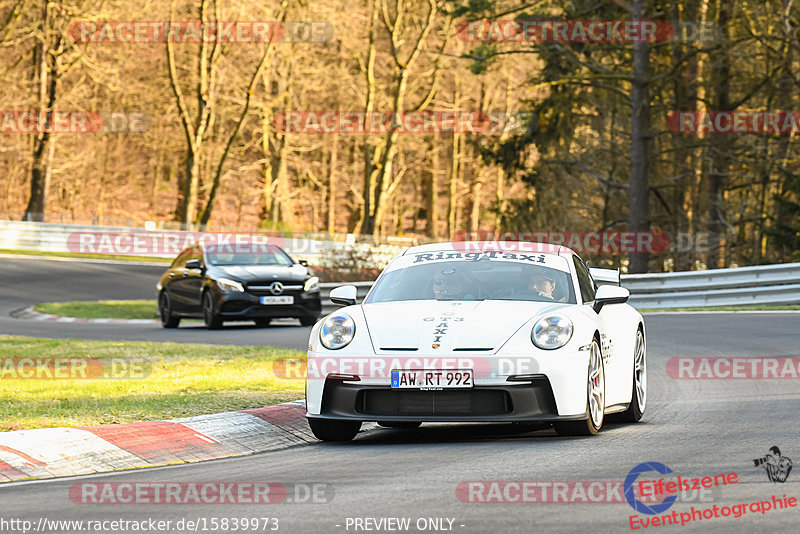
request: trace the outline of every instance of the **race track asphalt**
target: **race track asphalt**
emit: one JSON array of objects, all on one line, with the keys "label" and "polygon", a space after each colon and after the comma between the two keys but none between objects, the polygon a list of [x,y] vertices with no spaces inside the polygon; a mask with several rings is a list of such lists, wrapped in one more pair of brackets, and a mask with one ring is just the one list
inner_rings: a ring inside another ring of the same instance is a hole
[{"label": "race track asphalt", "polygon": [[209,331],[199,321],[184,321],[179,329],[163,329],[159,324],[105,324],[42,322],[11,318],[10,313],[39,303],[90,300],[156,299],[156,283],[167,267],[136,264],[132,265],[66,261],[46,259],[11,258],[0,255],[0,333],[53,338],[74,338],[98,340],[142,341],[188,343],[204,343],[257,346],[266,345],[305,350],[311,327],[301,327],[297,320],[283,320],[266,328],[258,328],[251,322],[230,323],[223,330]]},{"label": "race track asphalt", "polygon": [[[356,518],[411,518],[410,532],[433,531],[416,529],[418,518],[451,518],[454,532],[473,533],[496,532],[632,532],[629,517],[637,513],[626,503],[469,503],[460,501],[455,489],[464,481],[623,481],[632,468],[643,462],[661,462],[681,477],[700,477],[735,472],[739,482],[674,504],[667,514],[771,499],[772,495],[800,498],[800,473],[795,469],[784,484],[773,483],[752,463],[776,444],[784,456],[800,461],[800,391],[797,380],[678,380],[667,375],[666,364],[670,358],[691,356],[760,357],[800,357],[800,317],[796,314],[757,314],[651,315],[647,316],[649,397],[645,419],[634,425],[608,424],[597,437],[561,438],[548,429],[503,425],[425,425],[417,430],[383,430],[364,435],[347,444],[321,444],[226,460],[67,479],[0,484],[0,519],[53,520],[168,520],[226,518],[278,518],[280,532],[375,532],[354,528]],[[155,326],[120,327],[104,325],[35,324],[8,318],[8,311],[42,300],[73,300],[83,298],[149,298],[160,268],[107,266],[1,259],[3,283],[1,331],[17,334],[100,339],[136,339],[251,344],[271,344],[294,337],[303,342],[301,328],[240,329],[212,333],[193,328],[168,333]],[[185,504],[91,505],[73,503],[68,492],[76,482],[206,482],[265,481],[325,484],[326,497],[315,503],[212,505]],[[646,531],[745,532],[797,532],[800,507],[763,514],[749,511],[741,517],[707,519],[681,527],[652,527]],[[173,528],[167,532],[191,532]]]}]

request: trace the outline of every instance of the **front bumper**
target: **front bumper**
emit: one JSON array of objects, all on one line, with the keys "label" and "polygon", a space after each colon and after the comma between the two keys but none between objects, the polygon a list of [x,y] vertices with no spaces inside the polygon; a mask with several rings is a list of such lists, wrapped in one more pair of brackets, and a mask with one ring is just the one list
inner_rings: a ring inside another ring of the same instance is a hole
[{"label": "front bumper", "polygon": [[556,421],[585,419],[586,415],[568,416],[559,416],[552,388],[547,376],[541,375],[524,382],[510,382],[506,385],[478,385],[470,389],[453,389],[433,391],[406,389],[393,389],[388,386],[359,384],[355,382],[329,378],[325,380],[320,414],[308,414],[309,418],[368,421],[407,422],[526,422]]},{"label": "front bumper", "polygon": [[260,295],[255,295],[247,292],[239,293],[218,293],[216,307],[222,318],[228,320],[262,318],[280,318],[284,317],[303,318],[308,317],[319,318],[322,310],[319,292],[285,292],[285,296],[294,296],[294,304],[288,305],[261,305],[260,300]]}]

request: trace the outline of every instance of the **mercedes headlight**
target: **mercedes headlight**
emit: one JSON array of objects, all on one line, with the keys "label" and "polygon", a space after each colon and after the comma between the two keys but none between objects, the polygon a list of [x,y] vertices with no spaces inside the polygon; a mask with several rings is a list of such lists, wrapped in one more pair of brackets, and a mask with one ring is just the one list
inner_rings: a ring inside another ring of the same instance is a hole
[{"label": "mercedes headlight", "polygon": [[310,278],[305,282],[304,287],[304,291],[308,292],[310,291],[314,291],[319,289],[319,278],[315,276]]},{"label": "mercedes headlight", "polygon": [[354,337],[355,329],[355,324],[351,317],[345,314],[337,314],[326,319],[323,323],[320,329],[320,340],[323,346],[329,349],[334,350],[341,349],[350,343]]},{"label": "mercedes headlight", "polygon": [[573,323],[568,317],[561,315],[555,314],[543,317],[536,322],[532,330],[531,335],[532,342],[538,347],[542,349],[549,350],[557,349],[565,345],[571,338],[573,331]]},{"label": "mercedes headlight", "polygon": [[242,284],[233,280],[228,279],[224,278],[221,278],[217,280],[218,287],[224,292],[244,292],[244,288]]}]

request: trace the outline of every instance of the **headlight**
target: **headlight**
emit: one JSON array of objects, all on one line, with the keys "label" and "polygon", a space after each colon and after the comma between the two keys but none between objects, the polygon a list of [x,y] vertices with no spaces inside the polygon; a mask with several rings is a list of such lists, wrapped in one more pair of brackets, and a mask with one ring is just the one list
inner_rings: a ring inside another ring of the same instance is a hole
[{"label": "headlight", "polygon": [[320,289],[319,288],[319,278],[315,276],[310,278],[305,282],[304,287],[304,291],[308,292]]},{"label": "headlight", "polygon": [[531,336],[532,341],[537,347],[547,350],[551,350],[559,348],[565,345],[571,338],[573,331],[573,325],[570,319],[562,315],[549,315],[537,321],[532,329]]},{"label": "headlight", "polygon": [[217,284],[220,289],[225,292],[244,292],[244,289],[241,283],[229,279],[221,278],[217,280]]},{"label": "headlight", "polygon": [[352,341],[355,330],[354,320],[346,314],[339,314],[327,318],[323,323],[320,329],[320,340],[323,346],[329,349],[334,350],[340,349],[346,346]]}]

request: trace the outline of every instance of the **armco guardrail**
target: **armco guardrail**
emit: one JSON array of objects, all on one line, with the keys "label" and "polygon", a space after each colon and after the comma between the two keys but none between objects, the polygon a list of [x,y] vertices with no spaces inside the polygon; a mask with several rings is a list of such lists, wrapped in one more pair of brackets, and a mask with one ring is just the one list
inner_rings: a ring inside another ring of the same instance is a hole
[{"label": "armco guardrail", "polygon": [[[236,235],[242,235],[246,238],[251,235],[221,232],[196,232],[104,226],[77,225],[0,220],[0,249],[33,250],[37,251],[142,256],[169,259],[174,258],[184,247],[207,237],[212,242],[235,244]],[[284,237],[268,237],[269,242],[277,243],[285,250],[297,258],[307,260],[314,265],[326,267],[340,260],[348,261],[348,255],[354,253],[361,259],[365,258],[376,267],[382,267],[406,247],[401,245],[357,243],[312,239],[305,234],[294,234]]]},{"label": "armco guardrail", "polygon": [[622,285],[631,291],[630,303],[638,308],[668,308],[756,305],[783,305],[800,304],[800,263],[788,263],[784,264],[674,273],[630,275],[622,275]]},{"label": "armco guardrail", "polygon": [[705,290],[652,294],[631,294],[630,304],[638,308],[661,308],[665,309],[689,307],[735,306],[758,305],[787,305],[800,304],[800,284],[792,284],[790,285],[703,291]]},{"label": "armco guardrail", "polygon": [[[781,305],[800,304],[800,263],[785,264],[674,273],[627,275],[621,277],[622,286],[631,290],[630,303],[639,308],[659,308],[702,307],[736,305]],[[110,240],[104,242],[113,249],[97,251],[101,253],[114,253],[113,236],[123,235],[130,237],[125,243],[133,247],[127,254],[168,258],[174,257],[190,237],[188,232],[161,230],[150,231],[142,229],[105,226],[72,225],[13,221],[0,221],[0,248],[43,251],[70,252],[80,241],[80,236],[108,234]],[[346,244],[341,242],[313,240],[299,236],[284,239],[283,248],[298,258],[309,260],[312,264],[324,266],[338,256],[355,249],[361,256],[368,255],[376,265],[383,265],[405,247],[397,245],[372,246],[362,243]],[[178,249],[152,253],[147,247],[141,254],[135,248],[136,236],[145,241],[149,238],[169,236]],[[337,308],[327,300],[330,289],[340,284],[322,284],[323,310],[327,313]],[[363,299],[373,282],[357,282],[358,298]]]},{"label": "armco guardrail", "polygon": [[703,288],[707,290],[777,285],[795,282],[800,284],[800,262],[783,264],[698,271],[671,273],[631,275],[623,275],[624,285],[633,292],[642,293],[661,293]]}]

